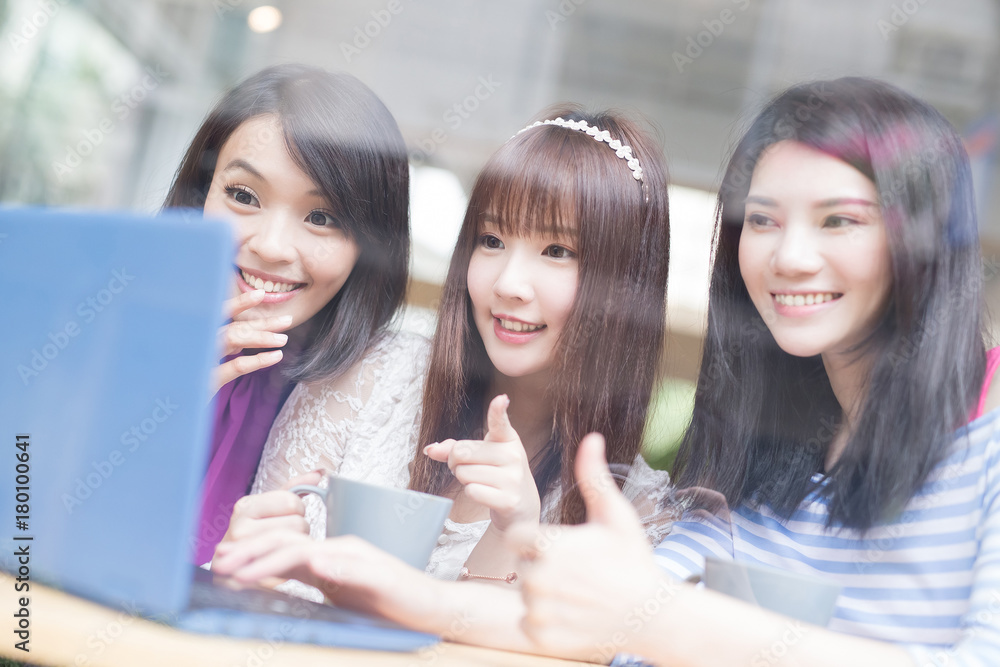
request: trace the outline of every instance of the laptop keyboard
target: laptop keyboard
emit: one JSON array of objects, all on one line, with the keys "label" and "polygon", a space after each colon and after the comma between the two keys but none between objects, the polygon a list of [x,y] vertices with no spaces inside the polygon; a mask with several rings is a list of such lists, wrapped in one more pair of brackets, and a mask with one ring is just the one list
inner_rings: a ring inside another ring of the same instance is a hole
[{"label": "laptop keyboard", "polygon": [[294,597],[272,590],[254,587],[242,587],[229,579],[197,567],[191,589],[190,610],[227,609],[250,613],[285,616],[295,618],[394,629],[400,627],[393,623],[347,610]]}]

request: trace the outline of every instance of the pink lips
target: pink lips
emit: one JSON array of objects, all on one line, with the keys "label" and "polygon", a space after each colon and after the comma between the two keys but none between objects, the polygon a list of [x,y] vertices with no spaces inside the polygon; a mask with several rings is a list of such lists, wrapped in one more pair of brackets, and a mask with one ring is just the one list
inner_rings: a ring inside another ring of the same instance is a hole
[{"label": "pink lips", "polygon": [[[273,304],[286,302],[298,294],[303,289],[303,285],[290,291],[281,293],[266,293],[261,304]],[[243,278],[241,269],[237,266],[236,273],[238,287],[242,293],[253,291],[257,289],[246,282]],[[253,271],[246,271],[252,275],[260,278],[266,280],[289,283],[294,282],[281,279],[280,277]]]},{"label": "pink lips", "polygon": [[505,320],[512,321],[522,322],[526,324],[532,324],[518,319],[504,315],[500,317],[494,316],[493,321],[494,332],[497,338],[503,342],[513,344],[521,344],[526,343],[538,337],[546,329],[544,328],[529,332],[516,332],[508,330],[502,327],[500,323],[501,317]]}]

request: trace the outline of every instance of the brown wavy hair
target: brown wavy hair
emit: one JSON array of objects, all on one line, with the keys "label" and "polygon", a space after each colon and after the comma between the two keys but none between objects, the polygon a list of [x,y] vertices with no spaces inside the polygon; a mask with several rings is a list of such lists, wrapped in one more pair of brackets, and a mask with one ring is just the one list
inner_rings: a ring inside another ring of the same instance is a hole
[{"label": "brown wavy hair", "polygon": [[617,112],[587,113],[575,106],[563,105],[549,109],[537,119],[583,120],[631,147],[644,172],[640,183],[613,149],[583,132],[555,126],[535,127],[512,138],[489,159],[475,183],[444,287],[424,397],[419,444],[412,465],[411,488],[442,495],[454,481],[448,467],[421,454],[422,445],[450,438],[481,437],[493,368],[473,319],[467,284],[468,266],[485,217],[491,219],[502,234],[565,232],[577,238],[579,267],[576,298],[557,348],[549,387],[555,404],[550,441],[530,464],[541,497],[560,485],[564,491],[559,512],[561,523],[582,523],[586,514],[581,495],[573,483],[572,470],[578,444],[585,434],[596,431],[606,435],[608,463],[630,465],[639,452],[648,407],[664,344],[669,247],[669,227],[666,165],[658,144],[640,127]]}]

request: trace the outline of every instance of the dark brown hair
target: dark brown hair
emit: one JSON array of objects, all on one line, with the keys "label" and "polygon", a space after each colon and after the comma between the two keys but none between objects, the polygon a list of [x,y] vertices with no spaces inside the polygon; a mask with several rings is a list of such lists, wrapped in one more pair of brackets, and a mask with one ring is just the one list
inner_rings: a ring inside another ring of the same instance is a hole
[{"label": "dark brown hair", "polygon": [[337,376],[358,362],[403,301],[407,281],[409,252],[408,197],[409,176],[405,144],[394,118],[374,93],[353,76],[301,65],[283,65],[264,69],[231,89],[207,116],[183,158],[163,206],[203,208],[219,154],[226,141],[241,124],[259,115],[274,114],[279,120],[289,155],[314,183],[336,213],[341,224],[362,249],[356,265],[338,294],[310,320],[311,336],[306,348],[287,371],[291,381],[311,381]]},{"label": "dark brown hair", "polygon": [[[953,430],[967,421],[985,371],[985,350],[982,327],[982,271],[971,174],[967,154],[956,131],[934,108],[892,85],[870,79],[844,78],[798,85],[779,94],[760,112],[734,151],[720,187],[716,227],[717,248],[711,282],[707,332],[693,418],[675,463],[674,476],[678,485],[709,487],[725,495],[730,507],[767,505],[788,519],[812,491],[829,500],[829,524],[864,530],[898,515],[954,443]],[[888,307],[877,329],[856,351],[874,353],[864,401],[844,451],[820,486],[812,478],[822,467],[843,415],[820,357],[800,358],[781,351],[749,296],[739,268],[739,248],[747,195],[757,162],[770,146],[785,140],[799,142],[849,164],[869,178],[876,187],[889,241],[893,282]]]},{"label": "dark brown hair", "polygon": [[[584,120],[631,147],[643,170],[643,182],[636,181],[625,162],[613,149],[580,131],[553,126],[535,127],[512,138],[491,157],[476,180],[445,284],[424,397],[419,445],[451,438],[480,437],[493,369],[473,320],[466,274],[484,217],[489,216],[502,234],[561,231],[577,237],[579,269],[576,298],[557,348],[550,381],[555,408],[551,440],[531,465],[542,498],[559,481],[564,492],[559,510],[562,523],[580,523],[584,518],[583,500],[573,484],[572,465],[580,438],[593,430],[606,435],[608,462],[630,465],[639,451],[649,402],[664,342],[669,236],[666,167],[659,147],[636,125],[613,111],[589,114],[569,105],[549,109],[538,119]],[[423,455],[418,446],[410,488],[442,494],[453,480],[447,467]]]}]

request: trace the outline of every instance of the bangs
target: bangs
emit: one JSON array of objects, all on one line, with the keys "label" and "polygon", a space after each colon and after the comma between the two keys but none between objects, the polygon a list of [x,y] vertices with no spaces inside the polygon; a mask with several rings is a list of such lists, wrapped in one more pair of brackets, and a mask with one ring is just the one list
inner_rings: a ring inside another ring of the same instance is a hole
[{"label": "bangs", "polygon": [[[535,129],[513,139],[500,149],[480,176],[470,208],[476,212],[477,233],[487,223],[494,225],[501,234],[520,236],[539,234],[568,237],[576,240],[579,236],[579,213],[583,206],[581,201],[582,181],[581,157],[577,138],[565,130]],[[594,141],[585,135],[584,140]]]}]

